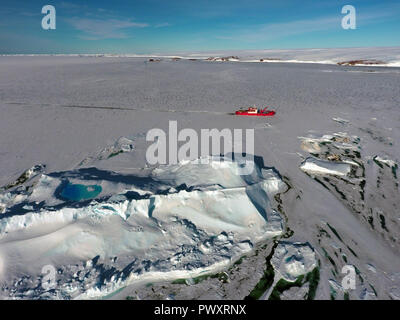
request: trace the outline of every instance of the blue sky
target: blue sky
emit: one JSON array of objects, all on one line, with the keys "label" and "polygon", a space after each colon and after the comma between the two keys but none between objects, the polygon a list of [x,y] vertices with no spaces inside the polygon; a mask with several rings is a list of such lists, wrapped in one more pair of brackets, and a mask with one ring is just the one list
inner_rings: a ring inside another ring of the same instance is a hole
[{"label": "blue sky", "polygon": [[[69,0],[64,1],[48,0],[2,0],[0,6],[0,53],[143,53],[224,50],[310,48],[387,46],[400,46],[400,0],[282,0],[278,1],[260,0],[170,0],[166,1],[146,0],[83,1]],[[342,7],[347,4],[354,5],[357,13],[357,30],[341,29]],[[56,30],[42,30],[41,25],[42,15],[41,10],[46,3],[56,7]]]}]

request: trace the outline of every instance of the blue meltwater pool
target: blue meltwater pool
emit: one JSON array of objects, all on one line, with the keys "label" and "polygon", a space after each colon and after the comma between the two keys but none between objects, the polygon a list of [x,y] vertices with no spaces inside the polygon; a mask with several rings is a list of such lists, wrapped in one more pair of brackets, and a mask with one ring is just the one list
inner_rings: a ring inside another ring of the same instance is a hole
[{"label": "blue meltwater pool", "polygon": [[86,200],[94,198],[100,194],[102,190],[102,187],[98,185],[90,185],[74,184],[68,183],[63,189],[61,193],[61,197],[65,199],[75,201],[79,201]]}]

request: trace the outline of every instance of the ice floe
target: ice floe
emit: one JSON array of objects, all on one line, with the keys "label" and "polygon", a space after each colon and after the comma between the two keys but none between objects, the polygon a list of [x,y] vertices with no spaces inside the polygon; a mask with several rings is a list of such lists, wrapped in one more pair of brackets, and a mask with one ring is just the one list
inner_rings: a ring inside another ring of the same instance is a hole
[{"label": "ice floe", "polygon": [[[103,296],[131,283],[145,279],[170,279],[186,277],[198,273],[209,272],[228,264],[239,256],[251,250],[257,242],[283,234],[284,221],[273,205],[274,195],[285,190],[285,184],[273,169],[258,168],[252,176],[237,176],[237,162],[226,160],[222,161],[212,158],[208,164],[200,164],[195,161],[155,169],[151,175],[154,186],[151,191],[145,189],[131,198],[122,193],[119,197],[101,198],[79,204],[68,202],[21,214],[8,215],[0,220],[0,239],[3,243],[2,250],[6,257],[7,267],[13,264],[13,256],[20,256],[15,274],[32,274],[33,287],[38,284],[33,280],[50,258],[55,263],[65,261],[58,267],[63,269],[62,281],[53,299],[59,294],[71,298],[77,297],[84,298]],[[44,185],[51,189],[55,187],[55,181],[62,182],[62,177],[58,178],[43,176],[37,190],[31,193],[37,196],[43,194]],[[82,274],[93,272],[91,276],[75,278],[72,266],[81,260]],[[37,297],[45,293],[30,291],[20,285],[21,291],[13,293],[13,297],[28,297],[30,292]],[[105,270],[112,270],[110,279],[98,282]],[[91,258],[99,256],[98,269],[90,267],[96,263],[87,263]],[[288,272],[300,272],[301,266],[291,265]],[[32,249],[36,253],[33,261],[29,254]],[[173,186],[184,185],[175,189],[169,188]],[[29,239],[29,246],[22,245]],[[134,191],[141,188],[133,185]]]},{"label": "ice floe", "polygon": [[317,266],[317,262],[314,250],[308,243],[293,242],[295,243],[287,242],[280,242],[275,249],[274,255],[271,260],[271,264],[274,268],[275,274],[275,279],[283,279],[290,282],[294,282],[299,276],[304,275],[312,271]]},{"label": "ice floe", "polygon": [[310,174],[321,175],[347,176],[351,171],[351,165],[348,163],[342,163],[326,161],[313,158],[309,157],[300,165],[300,169],[305,172]]}]

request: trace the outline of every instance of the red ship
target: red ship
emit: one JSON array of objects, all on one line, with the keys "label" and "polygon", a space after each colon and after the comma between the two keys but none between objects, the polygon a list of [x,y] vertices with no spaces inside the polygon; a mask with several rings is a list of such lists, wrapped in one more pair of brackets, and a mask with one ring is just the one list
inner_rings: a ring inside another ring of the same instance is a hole
[{"label": "red ship", "polygon": [[272,110],[266,110],[269,108],[267,107],[263,109],[259,109],[255,107],[250,107],[247,109],[241,109],[235,112],[236,115],[249,116],[274,116],[276,112]]}]

